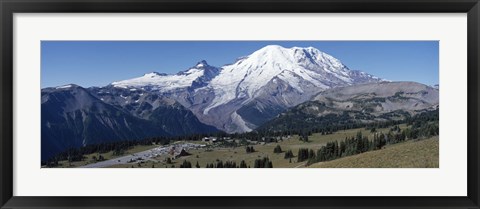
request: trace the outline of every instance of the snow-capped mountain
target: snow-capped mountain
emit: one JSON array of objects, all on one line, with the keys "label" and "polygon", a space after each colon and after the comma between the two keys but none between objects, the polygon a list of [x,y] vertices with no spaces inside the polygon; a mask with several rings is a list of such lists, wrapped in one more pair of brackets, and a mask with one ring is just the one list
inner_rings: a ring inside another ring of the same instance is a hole
[{"label": "snow-capped mountain", "polygon": [[[312,91],[318,91],[318,89],[326,89],[341,85],[350,85],[356,83],[357,80],[363,79],[367,82],[374,81],[379,79],[364,73],[357,73],[351,71],[337,59],[312,47],[304,48],[295,47],[287,49],[276,45],[271,45],[263,48],[244,58],[239,60],[233,64],[222,67],[220,74],[211,81],[210,86],[215,91],[215,98],[209,106],[205,109],[204,114],[207,114],[210,109],[227,103],[235,99],[248,98],[246,101],[257,97],[262,94],[262,89],[270,82],[284,82],[298,92],[308,94]],[[305,88],[308,84],[316,87],[315,89]]]},{"label": "snow-capped mountain", "polygon": [[140,89],[152,94],[168,95],[193,112],[201,122],[214,126],[219,129],[229,132],[243,132],[252,130],[275,116],[286,109],[306,101],[323,90],[341,86],[347,86],[362,83],[378,82],[383,80],[364,72],[351,70],[337,59],[313,47],[302,48],[298,47],[286,48],[275,45],[271,45],[260,49],[247,56],[241,57],[231,64],[218,68],[208,65],[206,61],[201,61],[191,68],[174,75],[170,75],[155,73],[148,73],[141,77],[112,83],[109,87],[128,89]]}]

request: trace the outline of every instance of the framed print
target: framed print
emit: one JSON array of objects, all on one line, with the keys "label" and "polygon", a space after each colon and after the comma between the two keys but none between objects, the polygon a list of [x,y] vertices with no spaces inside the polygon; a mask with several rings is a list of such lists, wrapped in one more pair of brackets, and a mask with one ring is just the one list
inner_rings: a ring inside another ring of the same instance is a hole
[{"label": "framed print", "polygon": [[457,1],[308,1],[179,1],[7,1],[0,3],[2,13],[1,78],[1,208],[208,208],[274,208],[278,207],[307,208],[479,208],[478,157],[479,5],[477,0]]}]

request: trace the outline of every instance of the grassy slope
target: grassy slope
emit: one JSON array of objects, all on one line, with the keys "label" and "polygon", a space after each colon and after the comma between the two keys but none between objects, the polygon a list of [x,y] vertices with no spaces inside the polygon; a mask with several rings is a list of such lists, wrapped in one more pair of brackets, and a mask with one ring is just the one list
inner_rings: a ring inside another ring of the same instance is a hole
[{"label": "grassy slope", "polygon": [[431,138],[419,141],[409,141],[402,143],[388,146],[384,149],[375,151],[368,152],[331,161],[327,162],[322,162],[311,165],[312,168],[439,168],[439,143],[438,136]]}]

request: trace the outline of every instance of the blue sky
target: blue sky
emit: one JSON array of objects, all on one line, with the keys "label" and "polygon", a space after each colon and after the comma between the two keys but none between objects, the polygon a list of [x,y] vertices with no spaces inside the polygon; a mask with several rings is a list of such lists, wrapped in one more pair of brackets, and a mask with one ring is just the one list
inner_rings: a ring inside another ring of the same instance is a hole
[{"label": "blue sky", "polygon": [[312,46],[337,58],[352,70],[360,70],[388,80],[397,81],[414,81],[429,85],[438,84],[439,80],[439,58],[437,41],[41,41],[41,82],[42,88],[74,83],[86,87],[107,85],[112,82],[141,76],[146,73],[153,71],[172,74],[185,70],[194,65],[201,60],[205,60],[211,65],[219,67],[233,62],[239,57],[247,55],[267,45],[274,44],[289,48],[294,46],[303,47]]}]

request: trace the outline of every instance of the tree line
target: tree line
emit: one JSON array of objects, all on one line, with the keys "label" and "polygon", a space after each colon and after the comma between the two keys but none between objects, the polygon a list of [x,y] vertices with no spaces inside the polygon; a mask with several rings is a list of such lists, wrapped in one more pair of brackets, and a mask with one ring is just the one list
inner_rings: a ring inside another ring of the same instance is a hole
[{"label": "tree line", "polygon": [[[238,165],[235,161],[226,161],[224,162],[220,160],[218,160],[214,163],[208,163],[206,164],[206,168],[252,168],[243,160],[242,159]],[[273,164],[268,157],[265,157],[260,159],[256,159],[254,162],[254,168],[273,168]],[[188,166],[182,166],[180,167],[183,168],[191,168],[191,166],[187,167],[192,164],[185,160],[182,164],[183,165],[187,165]],[[199,168],[198,161],[196,167]]]}]

